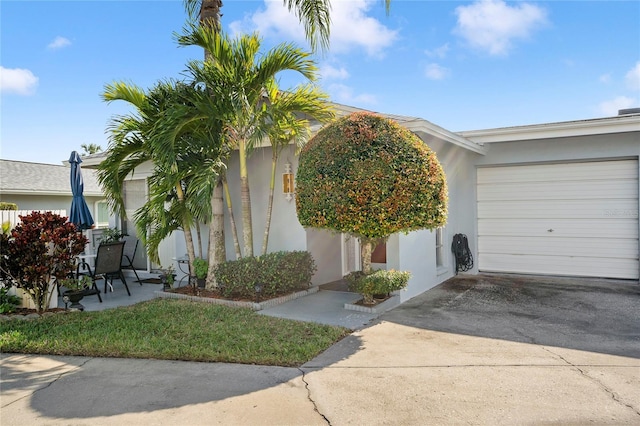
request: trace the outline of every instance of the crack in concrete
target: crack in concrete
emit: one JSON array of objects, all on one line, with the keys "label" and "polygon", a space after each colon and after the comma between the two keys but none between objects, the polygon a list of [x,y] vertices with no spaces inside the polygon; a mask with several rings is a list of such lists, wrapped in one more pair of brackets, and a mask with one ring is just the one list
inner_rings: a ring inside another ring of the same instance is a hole
[{"label": "crack in concrete", "polygon": [[545,347],[542,348],[548,352],[557,357],[567,364],[576,369],[581,375],[595,383],[603,390],[617,403],[632,410],[636,415],[640,416],[640,410],[632,405],[620,399],[620,396],[599,380],[596,378],[590,375],[579,367],[578,365],[572,363],[561,355],[554,352]]},{"label": "crack in concrete", "polygon": [[302,373],[301,379],[305,385],[305,387],[307,391],[307,398],[312,404],[314,408],[314,411],[320,415],[328,425],[331,425],[331,423],[327,417],[322,413],[319,410],[317,406],[315,401],[312,399],[309,384],[306,380],[306,374],[304,370],[300,368],[297,369]]},{"label": "crack in concrete", "polygon": [[35,394],[50,387],[64,376],[70,373],[74,372],[83,367],[90,361],[94,358],[90,358],[85,361],[79,365],[72,369],[65,372],[59,374],[52,380],[44,386],[38,388],[29,394],[15,400],[9,403],[1,406],[2,408],[7,407],[13,404],[26,398],[30,398]]}]

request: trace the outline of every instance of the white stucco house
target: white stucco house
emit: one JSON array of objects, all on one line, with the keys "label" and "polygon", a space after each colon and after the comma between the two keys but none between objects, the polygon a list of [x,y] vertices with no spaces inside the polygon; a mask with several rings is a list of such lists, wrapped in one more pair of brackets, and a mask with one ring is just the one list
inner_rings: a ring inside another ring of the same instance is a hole
[{"label": "white stucco house", "polygon": [[[458,233],[467,235],[475,266],[467,273],[492,272],[596,277],[638,280],[640,268],[639,257],[639,204],[640,110],[632,110],[614,117],[453,133],[421,118],[383,114],[411,130],[435,151],[446,173],[449,191],[449,216],[447,225],[437,231],[422,231],[394,235],[377,252],[378,267],[410,271],[412,275],[408,288],[400,294],[402,302],[437,285],[455,274],[455,263],[450,249],[453,236]],[[346,236],[315,229],[304,229],[297,220],[294,200],[277,190],[274,207],[269,250],[308,250],[313,256],[319,269],[312,280],[315,285],[337,280],[347,273],[359,268],[359,253],[356,241]],[[271,156],[271,148],[267,146],[255,151],[249,159],[250,183],[255,244],[255,252],[259,253],[266,212]],[[125,202],[130,213],[143,204],[146,191],[146,180],[151,168],[140,167],[125,185]],[[166,266],[186,253],[183,235],[177,233],[161,246],[161,263]],[[239,181],[236,155],[230,161],[228,176],[236,218],[240,218]],[[278,170],[296,172],[298,160],[293,147],[280,156]],[[233,247],[228,220],[225,232],[228,258],[233,259]],[[101,154],[84,158],[83,167],[100,164]],[[344,105],[336,105],[340,115],[361,110]],[[147,262],[147,269],[158,267]]]}]

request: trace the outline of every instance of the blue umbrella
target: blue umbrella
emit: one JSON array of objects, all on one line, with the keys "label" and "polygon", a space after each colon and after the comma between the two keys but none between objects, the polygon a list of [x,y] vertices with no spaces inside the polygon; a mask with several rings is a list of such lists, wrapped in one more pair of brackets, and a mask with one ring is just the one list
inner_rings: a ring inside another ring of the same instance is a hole
[{"label": "blue umbrella", "polygon": [[78,229],[89,229],[94,225],[94,221],[83,195],[84,187],[83,179],[80,166],[81,160],[80,156],[76,151],[72,151],[69,161],[71,166],[70,179],[70,183],[73,197],[69,217],[69,222],[74,223]]}]

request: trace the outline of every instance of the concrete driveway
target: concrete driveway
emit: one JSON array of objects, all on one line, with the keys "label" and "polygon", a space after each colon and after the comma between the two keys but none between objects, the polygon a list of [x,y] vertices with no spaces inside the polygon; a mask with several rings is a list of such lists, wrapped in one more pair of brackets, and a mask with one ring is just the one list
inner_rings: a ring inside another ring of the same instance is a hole
[{"label": "concrete driveway", "polygon": [[479,275],[454,278],[383,315],[378,322],[351,335],[305,366],[308,372],[307,381],[321,412],[329,419],[340,419],[336,424],[536,424],[640,424],[640,286],[635,282],[492,275]]},{"label": "concrete driveway", "polygon": [[640,288],[637,283],[612,281],[574,280],[481,275],[455,278],[385,314],[369,326],[354,333],[300,368],[289,368],[163,361],[2,355],[1,424],[170,424],[174,425],[237,424],[425,425],[489,424],[640,424]]}]

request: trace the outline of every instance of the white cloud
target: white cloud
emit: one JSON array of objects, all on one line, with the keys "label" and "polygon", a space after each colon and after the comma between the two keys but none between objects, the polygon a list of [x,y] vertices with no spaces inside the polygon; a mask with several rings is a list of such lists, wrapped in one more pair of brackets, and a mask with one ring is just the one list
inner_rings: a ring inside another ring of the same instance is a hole
[{"label": "white cloud", "polygon": [[71,45],[71,41],[70,40],[66,38],[61,36],[57,36],[53,41],[49,43],[47,47],[52,50],[57,50],[65,47]]},{"label": "white cloud", "polygon": [[455,32],[461,36],[473,47],[486,51],[492,55],[505,55],[512,49],[514,40],[528,38],[535,29],[546,23],[546,11],[540,7],[527,3],[519,3],[509,6],[502,0],[480,0],[468,6],[458,6],[455,11],[458,20]]},{"label": "white cloud", "polygon": [[603,102],[599,105],[600,112],[606,116],[617,116],[620,109],[625,109],[630,108],[637,104],[637,100],[635,99],[624,96],[619,96],[614,99]]},{"label": "white cloud", "polygon": [[627,86],[632,90],[640,90],[640,62],[637,62],[635,66],[631,70],[626,73],[625,79]]},{"label": "white cloud", "polygon": [[337,101],[340,102],[353,105],[374,105],[378,102],[374,95],[365,93],[359,94],[354,94],[353,88],[342,84],[333,84],[329,86],[328,90],[332,98]]},{"label": "white cloud", "polygon": [[12,93],[20,95],[30,95],[34,94],[38,83],[38,78],[29,69],[11,68],[5,68],[0,65],[0,92],[5,93]]},{"label": "white cloud", "polygon": [[441,80],[447,77],[451,73],[448,69],[441,66],[435,63],[431,63],[426,66],[425,71],[425,75],[428,79],[433,80]]},{"label": "white cloud", "polygon": [[[364,49],[369,56],[380,57],[384,55],[384,50],[392,45],[398,39],[398,32],[386,27],[378,20],[366,15],[371,7],[380,7],[378,0],[332,0],[331,5],[331,53],[344,53],[356,49]],[[230,24],[230,28],[233,34],[259,31],[264,37],[273,36],[285,39],[293,39],[301,43],[305,40],[303,27],[293,13],[290,13],[281,0],[265,0],[265,9],[248,16],[242,21],[235,21]]]},{"label": "white cloud", "polygon": [[426,50],[425,53],[427,56],[432,57],[444,58],[448,52],[449,50],[449,44],[447,43],[443,45],[432,50]]},{"label": "white cloud", "polygon": [[326,64],[321,67],[320,68],[319,72],[323,79],[343,80],[349,78],[349,72],[343,67],[337,68],[331,65]]}]

